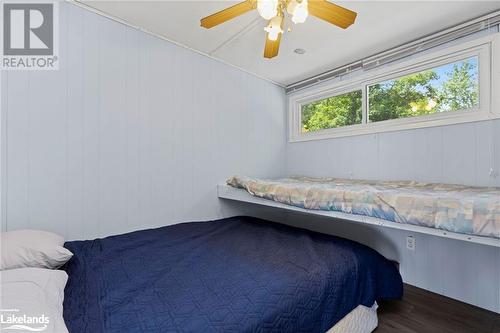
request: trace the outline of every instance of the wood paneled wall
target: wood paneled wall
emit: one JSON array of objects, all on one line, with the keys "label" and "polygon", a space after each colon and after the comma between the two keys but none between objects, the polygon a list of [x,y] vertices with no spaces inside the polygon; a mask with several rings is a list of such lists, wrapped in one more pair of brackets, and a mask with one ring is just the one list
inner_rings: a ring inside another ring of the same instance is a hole
[{"label": "wood paneled wall", "polygon": [[[287,144],[287,173],[323,177],[394,180],[415,180],[425,182],[438,182],[488,186],[500,186],[500,120],[480,122],[342,138]],[[473,244],[405,231],[355,225],[345,222],[314,218],[289,213],[287,219],[290,224],[314,229],[318,231],[335,234],[359,241],[374,248],[388,257],[401,262],[401,273],[407,283],[495,311],[500,313],[500,249],[492,247]],[[406,250],[406,238],[409,234],[416,238],[416,251]]]},{"label": "wood paneled wall", "polygon": [[207,220],[244,212],[237,207],[220,203],[216,195],[216,185],[234,173],[264,176],[278,176],[284,174],[285,154],[284,90],[279,87],[229,66],[67,3],[60,3],[60,69],[56,71],[32,71],[2,72],[2,152],[4,229],[35,228],[57,231],[70,239],[85,239],[192,220]]},{"label": "wood paneled wall", "polygon": [[287,171],[291,174],[303,174],[320,177],[330,177],[334,176],[344,178],[394,180],[414,180],[424,182],[436,182],[486,186],[500,186],[500,120],[462,124],[348,137],[326,140],[292,143],[287,145]]},{"label": "wood paneled wall", "polygon": [[[56,231],[71,239],[85,239],[190,220],[203,220],[238,214],[266,215],[270,213],[251,206],[219,202],[215,185],[233,173],[270,177],[294,174],[379,179],[413,179],[421,181],[500,186],[500,120],[301,143],[286,144],[285,99],[282,89],[231,67],[69,4],[63,2],[60,7],[60,70],[51,72],[1,72],[2,229],[37,228]],[[416,234],[417,246],[415,253],[405,249],[405,238],[410,232],[369,227],[291,214],[287,216],[287,223],[356,239],[399,261],[405,282],[500,312],[500,249]]]}]

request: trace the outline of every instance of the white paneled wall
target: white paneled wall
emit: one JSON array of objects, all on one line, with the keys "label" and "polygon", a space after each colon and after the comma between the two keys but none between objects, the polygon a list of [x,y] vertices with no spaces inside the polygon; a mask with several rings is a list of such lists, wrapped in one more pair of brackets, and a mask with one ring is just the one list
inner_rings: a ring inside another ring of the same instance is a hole
[{"label": "white paneled wall", "polygon": [[292,143],[287,145],[287,173],[292,174],[305,174],[321,177],[335,177],[363,179],[402,180],[415,180],[425,182],[438,182],[488,186],[500,186],[500,120],[495,120],[438,127],[392,132],[325,140]]},{"label": "white paneled wall", "polygon": [[[2,72],[1,84],[2,204],[2,229],[38,228],[60,232],[70,239],[84,239],[192,220],[204,220],[239,214],[272,216],[272,212],[251,206],[220,202],[216,196],[216,184],[233,174],[273,177],[289,174],[351,178],[386,179],[411,179],[428,182],[444,182],[500,186],[500,120],[299,143],[286,144],[285,99],[283,89],[226,65],[69,4],[63,2],[60,7],[60,71]],[[500,249],[417,234],[289,214],[287,223],[356,239],[375,248],[388,257],[399,261],[405,282],[500,312]],[[406,250],[405,238],[408,234],[417,237],[416,252]]]},{"label": "white paneled wall", "polygon": [[2,161],[4,174],[2,186],[4,216],[2,228],[9,230],[24,228],[38,228],[60,232],[70,239],[85,239],[184,221],[213,219],[244,212],[237,207],[220,203],[216,196],[216,184],[233,174],[248,174],[264,176],[277,176],[284,173],[285,156],[284,93],[282,88],[221,63],[67,3],[60,5],[60,69],[56,71],[2,72]]},{"label": "white paneled wall", "polygon": [[[425,182],[439,182],[489,186],[500,186],[500,120],[446,126],[306,142],[292,143],[287,144],[287,174],[364,179],[403,180],[415,180]],[[500,313],[500,249],[405,231],[355,225],[349,223],[290,214],[287,218],[288,223],[342,236],[359,241],[376,249],[388,257],[401,262],[401,273],[407,283],[495,311]],[[407,235],[415,236],[417,245],[415,251],[406,250]]]}]

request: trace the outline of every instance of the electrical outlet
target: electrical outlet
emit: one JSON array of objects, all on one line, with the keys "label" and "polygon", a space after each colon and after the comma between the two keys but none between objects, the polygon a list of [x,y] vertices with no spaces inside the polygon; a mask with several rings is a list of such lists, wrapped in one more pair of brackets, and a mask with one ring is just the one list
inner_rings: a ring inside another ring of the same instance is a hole
[{"label": "electrical outlet", "polygon": [[407,236],[406,241],[406,246],[408,250],[414,251],[416,247],[416,239],[412,236]]}]

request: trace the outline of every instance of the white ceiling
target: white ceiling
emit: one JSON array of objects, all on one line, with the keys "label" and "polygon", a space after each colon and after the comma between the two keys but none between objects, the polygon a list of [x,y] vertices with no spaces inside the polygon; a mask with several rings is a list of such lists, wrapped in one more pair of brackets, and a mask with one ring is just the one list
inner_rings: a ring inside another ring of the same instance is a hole
[{"label": "white ceiling", "polygon": [[[280,84],[286,85],[387,49],[462,22],[500,9],[500,1],[338,1],[337,3],[357,12],[358,16],[354,25],[344,30],[313,17],[309,17],[305,24],[291,25],[292,31],[284,34],[278,57],[270,60],[263,58],[265,35],[263,28],[266,22],[253,11],[209,30],[200,27],[199,20],[203,17],[232,5],[235,1],[118,1],[85,1],[86,4],[112,16],[116,17],[169,39],[217,58]],[[292,51],[298,48],[306,49],[306,54],[300,56]]]}]

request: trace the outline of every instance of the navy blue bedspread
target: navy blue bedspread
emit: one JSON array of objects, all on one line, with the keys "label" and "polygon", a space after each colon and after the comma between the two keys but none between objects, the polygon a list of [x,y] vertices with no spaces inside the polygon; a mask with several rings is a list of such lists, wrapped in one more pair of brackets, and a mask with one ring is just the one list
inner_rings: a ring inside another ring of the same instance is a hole
[{"label": "navy blue bedspread", "polygon": [[377,299],[402,297],[402,280],[394,265],[375,251],[356,242],[247,217],[236,217],[211,222],[187,223],[124,234],[96,240],[67,242],[65,246],[75,254],[64,268],[70,276],[65,290],[64,317],[70,333],[129,332],[325,332],[344,316],[360,304],[371,306]]}]

